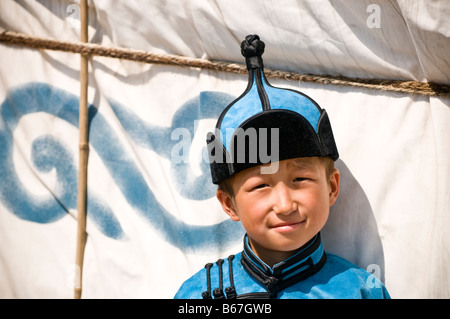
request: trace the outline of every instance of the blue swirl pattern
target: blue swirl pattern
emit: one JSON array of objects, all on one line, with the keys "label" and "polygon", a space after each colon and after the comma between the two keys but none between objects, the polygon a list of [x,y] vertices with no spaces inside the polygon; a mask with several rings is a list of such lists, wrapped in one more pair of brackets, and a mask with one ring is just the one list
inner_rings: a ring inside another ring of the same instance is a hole
[{"label": "blue swirl pattern", "polygon": [[[21,117],[36,112],[45,112],[63,120],[78,128],[78,97],[62,90],[44,83],[29,83],[9,91],[6,98],[0,107],[0,179],[0,200],[14,214],[22,219],[38,223],[51,223],[67,215],[68,211],[76,208],[77,178],[77,169],[74,164],[74,155],[55,137],[48,135],[41,136],[32,142],[32,163],[39,171],[47,172],[55,168],[57,175],[56,189],[46,199],[32,194],[20,183],[12,158],[13,140],[13,133]],[[93,105],[89,105],[89,137],[91,148],[94,148],[122,193],[135,212],[143,216],[164,239],[171,244],[187,251],[195,251],[215,246],[225,246],[241,240],[244,231],[240,224],[227,220],[211,226],[190,225],[172,215],[163,207],[145,181],[137,166],[119,141],[117,134]],[[142,147],[153,150],[163,157],[170,158],[173,146],[180,141],[171,140],[171,134],[174,129],[182,127],[188,129],[192,137],[195,133],[194,121],[204,119],[216,119],[225,106],[233,100],[232,96],[218,92],[203,92],[197,97],[187,102],[179,108],[173,118],[171,127],[163,127],[146,123],[128,108],[114,101],[109,102],[119,121],[132,141]],[[172,161],[171,174],[181,196],[193,200],[204,200],[214,196],[215,190],[210,178],[208,163],[201,162],[202,175],[194,176],[189,163],[176,163]],[[88,188],[88,216],[103,234],[114,239],[122,240],[128,238],[111,208]]]}]

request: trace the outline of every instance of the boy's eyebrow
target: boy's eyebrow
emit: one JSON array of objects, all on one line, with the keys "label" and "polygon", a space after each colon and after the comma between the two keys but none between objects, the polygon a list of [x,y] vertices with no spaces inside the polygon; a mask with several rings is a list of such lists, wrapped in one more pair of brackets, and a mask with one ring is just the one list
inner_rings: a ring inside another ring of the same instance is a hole
[{"label": "boy's eyebrow", "polygon": [[305,169],[312,169],[315,167],[311,163],[300,160],[294,160],[290,162],[298,168]]}]

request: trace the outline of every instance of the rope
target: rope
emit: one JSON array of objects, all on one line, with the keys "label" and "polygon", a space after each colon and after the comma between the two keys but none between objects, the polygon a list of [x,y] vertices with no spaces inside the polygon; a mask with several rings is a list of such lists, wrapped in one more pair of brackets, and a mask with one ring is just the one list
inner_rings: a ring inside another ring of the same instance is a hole
[{"label": "rope", "polygon": [[[193,58],[169,54],[157,54],[139,50],[124,48],[105,47],[97,44],[69,42],[45,38],[34,37],[6,30],[0,34],[0,42],[7,44],[37,49],[44,49],[76,53],[83,55],[101,56],[154,64],[162,64],[206,69],[223,72],[229,72],[241,74],[247,74],[246,66],[242,64]],[[319,75],[304,74],[279,70],[273,70],[265,68],[265,74],[267,78],[280,79],[313,83],[365,88],[384,91],[399,92],[409,94],[416,94],[428,96],[437,96],[450,97],[450,85],[441,83],[377,79],[371,79],[353,78],[341,76]]]}]

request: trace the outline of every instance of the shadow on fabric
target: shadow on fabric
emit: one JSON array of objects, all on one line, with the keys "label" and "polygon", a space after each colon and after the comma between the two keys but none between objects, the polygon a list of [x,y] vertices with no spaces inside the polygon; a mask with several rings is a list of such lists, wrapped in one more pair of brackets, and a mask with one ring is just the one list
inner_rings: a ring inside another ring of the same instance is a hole
[{"label": "shadow on fabric", "polygon": [[321,233],[325,250],[340,256],[346,259],[377,276],[384,283],[384,256],[382,244],[377,225],[376,220],[368,199],[363,189],[344,162],[339,158],[335,164],[341,175],[340,182],[340,193],[335,205],[331,207],[328,221]]}]

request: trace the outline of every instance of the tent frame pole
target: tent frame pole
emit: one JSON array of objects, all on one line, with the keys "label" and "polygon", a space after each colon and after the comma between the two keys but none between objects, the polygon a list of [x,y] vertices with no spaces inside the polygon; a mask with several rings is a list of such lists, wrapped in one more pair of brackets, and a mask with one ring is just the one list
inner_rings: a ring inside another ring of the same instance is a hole
[{"label": "tent frame pole", "polygon": [[[78,179],[77,218],[77,231],[76,254],[76,272],[74,290],[74,299],[81,299],[82,291],[82,280],[84,255],[87,238],[86,228],[87,206],[87,180],[88,162],[89,148],[88,133],[89,129],[88,108],[88,72],[89,54],[80,54],[81,63],[80,64],[80,89],[79,122],[79,174]],[[81,42],[88,43],[88,0],[80,0],[80,34]]]}]

